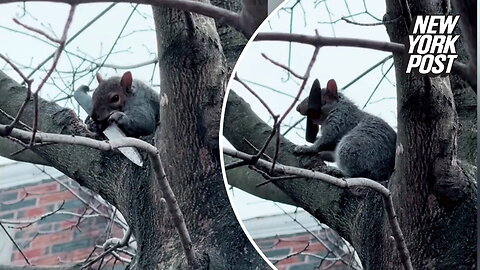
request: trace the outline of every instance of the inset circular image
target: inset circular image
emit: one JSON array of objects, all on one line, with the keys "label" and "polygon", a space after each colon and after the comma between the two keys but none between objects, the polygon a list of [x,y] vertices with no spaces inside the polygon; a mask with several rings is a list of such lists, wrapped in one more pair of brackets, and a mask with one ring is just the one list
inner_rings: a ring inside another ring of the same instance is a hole
[{"label": "inset circular image", "polygon": [[[233,72],[224,106],[222,142],[225,182],[236,214],[253,243],[276,268],[281,270],[308,269],[438,269],[475,264],[475,205],[464,198],[476,199],[476,195],[465,193],[465,188],[475,190],[473,174],[456,160],[461,159],[474,166],[476,149],[474,132],[459,126],[476,128],[474,111],[464,106],[465,98],[473,105],[476,97],[468,78],[455,71],[455,67],[464,64],[457,60],[453,63],[452,75],[440,76],[433,74],[425,75],[405,70],[410,60],[414,65],[417,57],[408,53],[408,40],[425,40],[419,34],[421,29],[460,29],[460,25],[455,25],[455,16],[432,16],[420,13],[419,2],[402,8],[397,2],[380,3],[369,1],[292,1],[286,2],[266,20],[242,54]],[[463,62],[468,63],[468,40],[461,34],[458,39],[467,43],[441,46],[455,46]],[[439,254],[454,254],[461,251],[460,246],[469,250],[465,260],[445,262]],[[442,232],[446,225],[455,234],[470,235],[458,241]],[[456,221],[454,228],[450,222],[466,214],[470,221]],[[443,236],[460,245],[446,244]],[[469,118],[456,117],[469,112]],[[429,249],[434,246],[439,248],[435,253]],[[446,14],[434,7],[436,14]]]}]

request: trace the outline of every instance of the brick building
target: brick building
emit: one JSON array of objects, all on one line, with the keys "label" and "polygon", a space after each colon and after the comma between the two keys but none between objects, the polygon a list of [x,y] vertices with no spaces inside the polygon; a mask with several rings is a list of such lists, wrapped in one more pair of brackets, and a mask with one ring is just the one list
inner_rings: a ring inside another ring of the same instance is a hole
[{"label": "brick building", "polygon": [[[17,248],[0,227],[0,264],[26,265],[26,259],[33,265],[55,265],[80,261],[99,255],[104,250],[99,247],[109,238],[115,237],[119,238],[123,235],[122,218],[117,218],[117,223],[111,223],[111,217],[117,212],[100,198],[92,194],[53,168],[11,161],[0,166],[0,221],[14,239],[19,248]],[[316,270],[320,264],[333,270],[346,269],[361,269],[355,263],[353,268],[346,266],[355,261],[350,256],[351,250],[336,233],[327,227],[320,224],[303,211],[295,213],[253,218],[245,221],[244,225],[258,246],[279,270]],[[103,263],[108,265],[107,269],[124,269],[126,264],[109,255]],[[337,259],[341,255],[343,261]]]},{"label": "brick building", "polygon": [[245,226],[256,243],[266,256],[275,266],[279,270],[303,270],[326,269],[334,270],[361,269],[358,258],[354,255],[353,249],[334,231],[328,227],[320,223],[303,210],[292,213],[287,213],[270,216],[252,218],[244,221]]},{"label": "brick building", "polygon": [[[16,247],[2,229],[0,229],[0,264],[25,265],[27,260],[34,265],[55,265],[81,261],[102,251],[102,249],[94,249],[96,245],[102,245],[107,238],[123,236],[121,228],[116,224],[111,224],[110,220],[114,210],[96,196],[94,196],[74,182],[56,170],[48,167],[16,162],[9,162],[0,166],[0,220],[2,224],[14,239],[18,247]],[[116,268],[123,269],[121,262],[116,264]],[[99,212],[93,211],[88,205],[95,207]],[[113,260],[108,263],[113,265]]]}]

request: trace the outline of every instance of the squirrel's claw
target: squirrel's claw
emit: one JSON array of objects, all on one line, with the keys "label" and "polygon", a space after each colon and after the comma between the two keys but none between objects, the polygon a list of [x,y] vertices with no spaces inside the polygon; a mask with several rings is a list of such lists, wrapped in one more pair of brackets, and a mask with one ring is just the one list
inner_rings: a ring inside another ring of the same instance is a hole
[{"label": "squirrel's claw", "polygon": [[123,112],[117,112],[119,111],[112,113],[108,119],[108,121],[110,124],[113,123],[119,123],[121,120],[125,115]]}]

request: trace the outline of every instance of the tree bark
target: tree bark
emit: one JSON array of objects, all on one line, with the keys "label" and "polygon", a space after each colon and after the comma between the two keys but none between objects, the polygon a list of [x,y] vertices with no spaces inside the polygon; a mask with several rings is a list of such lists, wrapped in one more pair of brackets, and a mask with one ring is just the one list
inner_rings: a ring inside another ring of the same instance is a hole
[{"label": "tree bark", "polygon": [[[475,94],[456,78],[450,86],[450,77],[420,78],[404,74],[405,55],[394,55],[396,71],[398,107],[398,130],[395,172],[388,184],[403,233],[412,258],[414,269],[474,269],[476,264],[476,213],[477,187],[475,181],[476,168],[473,164],[476,153],[476,111]],[[279,180],[273,183],[298,204],[322,222],[334,229],[354,246],[359,255],[365,269],[402,269],[396,248],[391,237],[391,231],[380,196],[368,189],[342,190],[317,181],[306,179]],[[224,134],[237,150],[255,154],[245,140],[260,148],[271,132],[271,128],[257,117],[244,101],[231,90],[228,100],[225,116]],[[282,137],[280,145],[279,163],[324,171],[329,168],[317,163],[311,158],[299,158],[292,155],[293,145]],[[409,6],[413,16],[420,14],[441,14],[442,1],[410,1]],[[394,24],[387,24],[387,31],[392,41],[402,43],[406,40],[407,28],[403,20],[396,20]],[[231,182],[242,181],[251,183],[248,187],[251,191],[261,179],[245,169],[234,173],[226,172]],[[399,1],[387,0],[386,20],[403,16]],[[266,153],[272,155],[274,148],[273,143]],[[251,192],[262,197],[262,192]]]},{"label": "tree bark", "polygon": [[[409,211],[398,211],[398,216],[411,254],[415,254],[412,262],[416,268],[453,269],[469,269],[475,265],[476,186],[472,178],[459,166],[457,144],[458,118],[449,77],[417,77],[404,73],[406,61],[404,55],[394,55],[397,86],[398,131],[397,146],[399,153],[396,157],[395,173],[389,184],[397,209],[409,209]],[[442,1],[411,1],[409,5],[413,17],[426,14],[443,14]],[[407,29],[401,20],[386,27],[391,41],[398,42],[406,41]],[[392,18],[401,16],[402,12],[396,1],[387,1],[387,15]]]},{"label": "tree bark", "polygon": [[[210,269],[224,269],[227,265],[233,269],[262,269],[267,267],[246,237],[239,225],[229,203],[221,173],[218,143],[218,134],[223,96],[228,77],[226,63],[214,21],[206,17],[181,11],[154,7],[154,17],[156,26],[161,77],[162,100],[160,127],[158,131],[156,145],[160,149],[166,172],[170,176],[173,188],[182,209],[196,249],[200,256],[210,261]],[[162,257],[160,269],[165,269],[176,258],[171,254]],[[163,233],[159,239],[164,239],[170,235]],[[182,251],[177,248],[179,256]]]},{"label": "tree bark", "polygon": [[[188,12],[162,8],[154,8],[155,23],[157,32],[161,78],[161,124],[156,133],[155,144],[160,150],[165,169],[187,223],[201,269],[265,269],[269,268],[253,247],[240,227],[229,202],[221,173],[218,143],[218,134],[223,96],[228,77],[224,51],[219,39],[214,20]],[[55,167],[82,185],[97,193],[120,210],[127,221],[137,242],[137,253],[129,269],[183,269],[187,267],[178,235],[162,202],[162,193],[153,177],[146,153],[142,153],[144,167],[135,166],[120,153],[98,151],[79,146],[61,145],[49,145],[32,148],[29,161],[39,160]],[[40,99],[40,130],[46,132],[86,136],[91,135],[73,111]],[[0,99],[0,109],[14,116],[25,98],[26,90],[0,71],[0,95],[10,98]],[[244,46],[246,39],[236,41],[228,52],[231,56],[232,66],[238,55],[240,46]],[[30,125],[33,118],[33,107],[30,101],[21,120]],[[9,120],[0,113],[0,123],[8,124]],[[12,141],[1,140],[10,146],[15,145]],[[142,138],[153,143],[153,136]]]}]

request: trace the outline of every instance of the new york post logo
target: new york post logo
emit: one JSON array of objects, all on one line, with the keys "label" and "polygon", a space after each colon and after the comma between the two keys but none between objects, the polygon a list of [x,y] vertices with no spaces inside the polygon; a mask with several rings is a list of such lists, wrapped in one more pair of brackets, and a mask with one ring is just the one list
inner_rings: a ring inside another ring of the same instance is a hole
[{"label": "new york post logo", "polygon": [[454,29],[459,19],[458,15],[454,16],[432,15],[425,16],[417,16],[411,30],[411,34],[408,37],[408,53],[409,57],[406,69],[407,74],[413,73],[433,76],[449,74],[452,68],[453,62],[458,56],[456,51],[455,44],[460,35],[453,35]]}]

